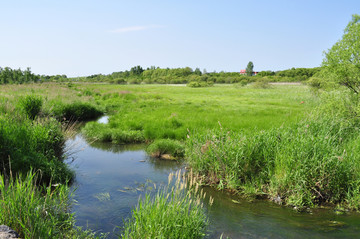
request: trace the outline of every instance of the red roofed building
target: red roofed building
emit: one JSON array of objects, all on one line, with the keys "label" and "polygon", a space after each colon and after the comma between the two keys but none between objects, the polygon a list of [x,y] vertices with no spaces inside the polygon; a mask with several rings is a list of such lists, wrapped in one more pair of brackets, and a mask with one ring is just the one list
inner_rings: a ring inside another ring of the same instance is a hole
[{"label": "red roofed building", "polygon": [[[246,75],[247,74],[245,68],[244,70],[240,70],[240,75]],[[258,72],[252,72],[252,75],[257,75]]]}]

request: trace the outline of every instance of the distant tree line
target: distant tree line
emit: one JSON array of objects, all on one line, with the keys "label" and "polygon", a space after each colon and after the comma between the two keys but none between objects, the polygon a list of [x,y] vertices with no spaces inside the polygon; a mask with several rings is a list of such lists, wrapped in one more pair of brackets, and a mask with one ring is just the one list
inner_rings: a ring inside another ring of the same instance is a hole
[{"label": "distant tree line", "polygon": [[210,84],[219,83],[240,83],[245,84],[257,81],[280,82],[294,82],[305,81],[320,71],[321,67],[313,68],[293,68],[288,70],[273,72],[275,71],[262,71],[253,76],[246,75],[242,75],[238,72],[208,72],[204,69],[202,72],[198,67],[194,71],[191,67],[177,68],[163,68],[152,66],[145,69],[140,66],[133,66],[130,70],[115,72],[107,75],[101,74],[96,74],[83,77],[69,78],[65,75],[55,75],[51,76],[45,75],[37,75],[32,73],[28,67],[26,70],[16,69],[12,69],[8,67],[2,68],[0,66],[0,84],[20,84],[34,82],[34,83],[51,82],[66,82],[70,81],[89,82],[106,82],[114,84],[186,84],[192,82],[205,82]]},{"label": "distant tree line", "polygon": [[0,84],[14,84],[35,83],[49,82],[56,81],[54,82],[64,81],[68,81],[67,76],[65,75],[59,75],[51,76],[43,75],[39,75],[32,73],[29,67],[25,70],[17,69],[13,69],[9,67],[3,67],[5,68],[0,67]]},{"label": "distant tree line", "polygon": [[153,66],[144,69],[140,66],[135,66],[129,70],[117,72],[107,75],[100,74],[83,77],[71,78],[75,81],[94,82],[107,82],[117,84],[186,84],[192,82],[224,83],[248,83],[260,80],[272,82],[293,82],[306,81],[320,70],[320,67],[314,68],[293,68],[288,70],[273,72],[275,71],[261,71],[256,76],[246,75],[240,75],[239,72],[208,72],[204,69],[202,72],[198,67],[194,71],[191,67],[177,68],[161,68]]}]

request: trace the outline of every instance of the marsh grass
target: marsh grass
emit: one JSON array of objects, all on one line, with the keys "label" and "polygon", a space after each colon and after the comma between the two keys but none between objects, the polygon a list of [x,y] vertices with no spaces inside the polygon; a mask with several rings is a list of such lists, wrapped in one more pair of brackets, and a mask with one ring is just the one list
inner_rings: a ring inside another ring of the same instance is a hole
[{"label": "marsh grass", "polygon": [[13,179],[12,173],[8,179],[4,175],[0,175],[0,224],[5,224],[9,226],[20,234],[21,238],[101,238],[106,235],[98,236],[94,233],[88,230],[84,230],[74,226],[75,222],[74,214],[69,213],[71,204],[69,198],[71,193],[66,185],[60,185],[44,187],[38,186],[40,181],[39,174],[31,171],[25,176],[20,175]]},{"label": "marsh grass", "polygon": [[43,100],[42,97],[34,95],[28,95],[20,97],[19,102],[18,100],[19,109],[24,112],[25,115],[31,119],[34,120],[36,116],[38,116],[41,110],[43,104]]},{"label": "marsh grass", "polygon": [[191,167],[197,172],[207,178],[207,183],[214,185],[220,189],[227,189],[248,196],[278,198],[285,204],[295,206],[299,208],[324,204],[339,204],[352,209],[359,209],[359,188],[360,164],[358,160],[358,151],[354,148],[360,146],[358,139],[359,128],[357,120],[348,116],[344,117],[337,115],[325,115],[320,113],[317,115],[313,115],[294,125],[256,132],[251,135],[221,129],[210,131],[202,135],[196,134],[190,136],[186,146],[186,155]]},{"label": "marsh grass", "polygon": [[184,157],[185,153],[185,149],[184,144],[180,142],[175,140],[167,139],[158,139],[160,140],[156,140],[149,145],[146,150],[148,153],[154,157],[160,157],[165,154],[168,154],[176,158],[180,158]]},{"label": "marsh grass", "polygon": [[[206,231],[208,223],[202,201],[207,197],[200,188],[193,178],[192,172],[187,176],[179,170],[177,173],[170,173],[168,181],[168,186],[159,189],[155,195],[146,194],[144,199],[139,199],[138,205],[132,212],[132,217],[125,222],[124,230],[121,236],[123,238],[185,238],[202,238],[206,236]],[[209,202],[212,204],[212,197]],[[173,179],[175,182],[172,184]]]},{"label": "marsh grass", "polygon": [[0,116],[0,156],[1,172],[6,173],[10,171],[10,165],[13,172],[25,174],[31,169],[38,170],[42,173],[42,181],[49,183],[51,178],[54,183],[63,183],[68,182],[73,176],[72,172],[65,163],[62,162],[62,157],[65,140],[59,123],[52,119],[38,119],[34,121],[14,115],[6,115]]},{"label": "marsh grass", "polygon": [[94,141],[110,142],[118,144],[136,143],[140,143],[145,142],[145,138],[144,137],[143,132],[136,130],[124,130],[126,131],[116,128],[111,128],[107,125],[96,122],[88,122],[82,130],[82,132],[86,137],[88,139]]}]

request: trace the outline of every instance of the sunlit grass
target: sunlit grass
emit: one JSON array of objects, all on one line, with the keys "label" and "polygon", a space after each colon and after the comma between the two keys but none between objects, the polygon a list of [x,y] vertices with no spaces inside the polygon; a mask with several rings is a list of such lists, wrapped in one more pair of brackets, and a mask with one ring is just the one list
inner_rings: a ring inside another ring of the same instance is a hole
[{"label": "sunlit grass", "polygon": [[275,86],[269,89],[254,89],[250,87],[240,87],[232,85],[224,85],[207,88],[192,88],[181,86],[149,85],[132,86],[82,85],[83,89],[97,92],[101,95],[95,97],[97,102],[105,107],[111,116],[108,125],[101,127],[105,130],[139,131],[143,132],[145,141],[167,138],[181,140],[185,140],[188,132],[199,132],[218,127],[220,122],[222,127],[237,132],[267,129],[290,124],[305,116],[316,103],[316,99],[310,92],[306,86]]},{"label": "sunlit grass", "polygon": [[[187,176],[179,170],[178,172],[169,174],[168,186],[164,188],[160,188],[154,196],[150,194],[146,194],[145,198],[139,200],[138,206],[133,210],[131,218],[126,221],[123,233],[122,238],[140,239],[144,238],[148,239],[153,238],[195,238],[193,239],[206,237],[206,230],[208,223],[202,201],[206,199],[206,195],[200,188],[193,178],[192,172]],[[212,204],[213,199],[210,197],[210,204]],[[170,182],[175,181],[173,184]]]}]

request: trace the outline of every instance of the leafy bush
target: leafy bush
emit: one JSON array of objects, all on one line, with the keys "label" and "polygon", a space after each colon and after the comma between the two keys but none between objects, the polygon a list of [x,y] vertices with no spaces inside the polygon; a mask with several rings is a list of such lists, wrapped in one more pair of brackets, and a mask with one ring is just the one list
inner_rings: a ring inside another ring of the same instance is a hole
[{"label": "leafy bush", "polygon": [[169,139],[158,139],[160,140],[156,140],[147,147],[147,152],[152,155],[156,157],[159,157],[164,154],[169,154],[174,157],[183,157],[185,152],[184,145],[178,141]]},{"label": "leafy bush", "polygon": [[19,102],[19,106],[22,111],[31,119],[34,120],[36,116],[40,113],[42,107],[43,101],[43,100],[40,96],[30,95],[26,95],[28,96],[20,97]]}]

